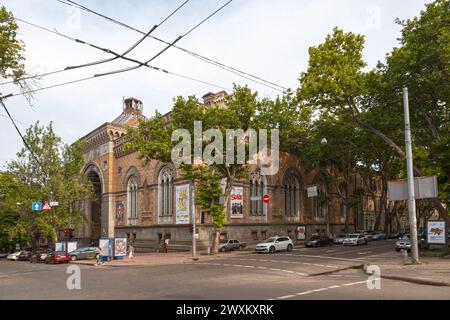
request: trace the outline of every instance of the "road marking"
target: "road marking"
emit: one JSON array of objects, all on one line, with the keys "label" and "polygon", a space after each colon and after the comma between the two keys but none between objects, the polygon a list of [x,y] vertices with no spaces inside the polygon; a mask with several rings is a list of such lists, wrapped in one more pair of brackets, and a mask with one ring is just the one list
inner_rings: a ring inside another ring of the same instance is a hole
[{"label": "road marking", "polygon": [[289,295],[285,296],[276,298],[277,299],[288,299],[296,296],[294,295]]},{"label": "road marking", "polygon": [[341,258],[325,256],[309,255],[302,255],[284,254],[279,254],[282,255],[286,256],[303,257],[308,257],[324,259],[330,259],[348,261],[359,261],[363,262],[367,260],[359,259],[353,258],[355,259],[347,258]]},{"label": "road marking", "polygon": [[294,295],[288,295],[280,297],[275,298],[275,300],[286,299],[288,299],[297,296],[301,296],[310,294],[318,292],[321,292],[333,289],[341,288],[342,287],[351,286],[359,284],[365,283],[368,281],[366,280],[364,281],[354,282],[341,285],[335,285],[323,288],[314,289],[312,290],[308,290],[303,292],[297,293]]},{"label": "road marking", "polygon": [[308,274],[304,273],[297,272],[290,270],[281,269],[277,268],[271,268],[259,266],[242,265],[234,264],[220,264],[216,263],[198,262],[184,262],[181,264],[194,265],[205,265],[224,266],[237,267],[258,269],[276,271],[282,272],[299,275],[302,276],[308,276]]},{"label": "road marking", "polygon": [[277,260],[257,259],[244,258],[236,259],[236,260],[241,261],[248,261],[267,262],[279,263],[292,264],[307,265],[312,266],[316,266],[330,268],[337,268],[340,266],[332,265],[327,265],[310,263],[295,261],[289,261]]},{"label": "road marking", "polygon": [[371,253],[372,253],[372,251],[368,251],[366,252],[359,252],[356,254],[361,255]]}]

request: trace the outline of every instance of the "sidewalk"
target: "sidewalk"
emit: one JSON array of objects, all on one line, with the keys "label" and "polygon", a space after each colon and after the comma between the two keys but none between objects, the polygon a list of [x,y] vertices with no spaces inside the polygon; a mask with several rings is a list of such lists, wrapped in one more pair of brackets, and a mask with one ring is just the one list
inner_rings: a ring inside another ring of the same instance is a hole
[{"label": "sidewalk", "polygon": [[[381,277],[382,278],[397,280],[427,285],[440,286],[450,286],[450,259],[436,258],[420,258],[420,264],[416,265],[410,264],[410,261],[403,264],[403,261],[395,260],[378,260],[370,265],[376,265],[380,267]],[[368,265],[364,265],[364,271],[368,274],[366,270]]]},{"label": "sidewalk", "polygon": [[[104,266],[111,267],[118,267],[141,266],[149,266],[166,265],[183,263],[188,262],[192,262],[193,260],[191,252],[171,252],[167,253],[137,253],[134,257],[134,261],[130,261],[128,257],[125,256],[123,260],[114,260],[107,262],[105,262]],[[212,258],[224,257],[232,255],[246,254],[250,253],[247,251],[237,251],[233,252],[220,253],[215,255],[207,255],[203,253],[197,253],[196,260],[204,260]],[[74,264],[95,266],[97,260],[75,260],[70,262]]]}]

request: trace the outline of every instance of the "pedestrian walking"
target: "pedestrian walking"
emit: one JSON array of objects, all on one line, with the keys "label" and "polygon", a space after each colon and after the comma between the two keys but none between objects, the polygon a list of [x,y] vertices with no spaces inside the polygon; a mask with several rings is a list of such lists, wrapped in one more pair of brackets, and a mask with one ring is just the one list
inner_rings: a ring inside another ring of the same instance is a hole
[{"label": "pedestrian walking", "polygon": [[165,238],[163,245],[163,251],[164,253],[168,253],[169,238]]},{"label": "pedestrian walking", "polygon": [[134,248],[130,243],[129,248],[129,261],[135,262],[134,261]]},{"label": "pedestrian walking", "polygon": [[95,266],[98,266],[101,260],[103,266],[104,265],[105,265],[104,261],[102,261],[101,256],[101,250],[102,249],[98,248],[98,253],[96,255],[96,261]]}]

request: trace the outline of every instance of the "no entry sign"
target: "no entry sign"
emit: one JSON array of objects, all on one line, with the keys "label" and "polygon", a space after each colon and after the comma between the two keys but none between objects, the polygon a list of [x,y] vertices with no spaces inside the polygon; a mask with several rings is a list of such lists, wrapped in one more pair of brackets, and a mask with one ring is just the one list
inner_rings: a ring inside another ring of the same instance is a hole
[{"label": "no entry sign", "polygon": [[264,195],[263,198],[264,203],[268,203],[270,200],[270,196],[268,195]]}]

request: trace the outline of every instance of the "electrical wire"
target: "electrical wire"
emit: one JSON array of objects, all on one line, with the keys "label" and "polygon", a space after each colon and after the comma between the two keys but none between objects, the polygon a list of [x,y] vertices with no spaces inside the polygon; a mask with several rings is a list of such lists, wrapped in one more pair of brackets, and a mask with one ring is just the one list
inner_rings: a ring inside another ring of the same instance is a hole
[{"label": "electrical wire", "polygon": [[[267,86],[267,84],[278,87],[277,91],[281,91],[278,89],[287,90],[287,87],[280,85],[236,68],[217,61],[184,48],[174,45],[173,47],[202,61],[220,68],[244,78],[251,81],[262,85]],[[71,6],[98,16],[112,23],[116,24],[133,31],[141,34],[145,34],[144,32],[127,24],[114,19],[86,7],[74,1],[70,0],[65,1],[59,0],[55,0],[61,3],[66,5]],[[151,35],[148,37],[155,40],[166,44],[168,46],[169,42],[157,37]]]}]

